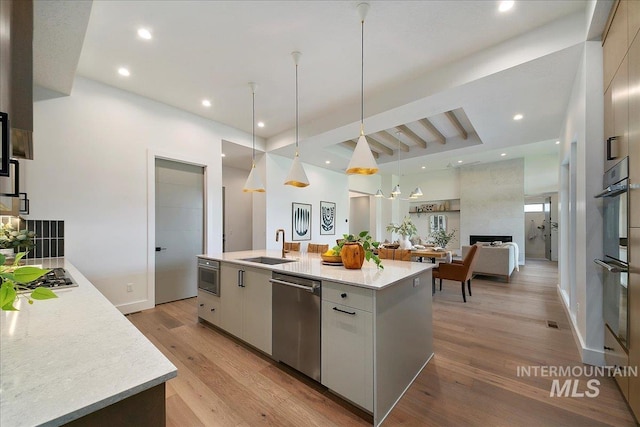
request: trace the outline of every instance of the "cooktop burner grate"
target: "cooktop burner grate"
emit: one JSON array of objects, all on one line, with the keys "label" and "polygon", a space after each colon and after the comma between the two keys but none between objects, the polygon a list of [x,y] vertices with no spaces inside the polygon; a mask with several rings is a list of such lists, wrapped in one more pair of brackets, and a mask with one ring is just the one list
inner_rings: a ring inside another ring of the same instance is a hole
[{"label": "cooktop burner grate", "polygon": [[59,289],[79,286],[71,279],[64,268],[53,268],[51,271],[42,276],[38,279],[24,285],[31,290],[40,287],[44,287],[54,289]]}]

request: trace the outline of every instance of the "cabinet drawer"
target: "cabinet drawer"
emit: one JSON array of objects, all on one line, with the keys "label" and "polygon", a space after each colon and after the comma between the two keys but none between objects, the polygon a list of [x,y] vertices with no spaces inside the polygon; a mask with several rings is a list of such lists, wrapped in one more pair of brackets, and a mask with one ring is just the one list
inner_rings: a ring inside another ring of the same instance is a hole
[{"label": "cabinet drawer", "polygon": [[354,308],[370,312],[373,312],[373,290],[349,285],[340,284],[335,282],[323,281],[322,286],[322,299],[328,301]]},{"label": "cabinet drawer", "polygon": [[[609,328],[605,326],[605,337],[604,341],[605,351],[605,361],[607,366],[616,366],[625,367],[629,365],[629,359],[627,354],[609,329]],[[623,394],[628,401],[629,397],[628,393],[629,389],[629,378],[625,376],[616,376],[615,379]]]},{"label": "cabinet drawer", "polygon": [[219,327],[220,319],[220,297],[211,294],[204,291],[198,291],[198,317],[211,323]]}]

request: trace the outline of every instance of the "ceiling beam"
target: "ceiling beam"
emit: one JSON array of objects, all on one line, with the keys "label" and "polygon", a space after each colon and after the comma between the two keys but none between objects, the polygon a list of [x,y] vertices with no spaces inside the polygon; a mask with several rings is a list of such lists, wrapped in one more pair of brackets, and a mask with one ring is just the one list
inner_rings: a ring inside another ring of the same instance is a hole
[{"label": "ceiling beam", "polygon": [[466,140],[468,136],[466,131],[462,125],[453,112],[454,111],[447,111],[445,114],[446,116],[452,124],[458,131],[459,134],[463,140]]},{"label": "ceiling beam", "polygon": [[370,146],[379,151],[388,155],[393,155],[394,151],[393,150],[372,137],[373,136],[368,136],[366,137]]},{"label": "ceiling beam", "polygon": [[410,147],[397,139],[389,130],[382,132],[378,132],[374,134],[382,138],[383,139],[389,140],[389,138],[393,138],[394,141],[393,144],[398,147],[403,151],[405,152],[409,152],[410,151]]},{"label": "ceiling beam", "polygon": [[436,140],[442,144],[446,144],[446,139],[444,135],[427,119],[429,118],[424,118],[419,120],[420,123],[431,133],[432,133]]},{"label": "ceiling beam", "polygon": [[415,143],[421,147],[425,149],[426,149],[427,145],[427,142],[417,135],[410,129],[405,125],[400,125],[396,127],[399,130]]},{"label": "ceiling beam", "polygon": [[[355,148],[357,144],[356,142],[350,140],[342,143],[345,146],[352,150],[352,151],[356,149]],[[380,154],[372,150],[372,153],[375,159],[378,159]]]}]

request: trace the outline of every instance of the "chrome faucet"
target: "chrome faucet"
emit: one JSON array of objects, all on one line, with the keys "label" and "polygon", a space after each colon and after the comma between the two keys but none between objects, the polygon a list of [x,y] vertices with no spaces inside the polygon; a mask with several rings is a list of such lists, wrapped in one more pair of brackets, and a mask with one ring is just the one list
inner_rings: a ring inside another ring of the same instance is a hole
[{"label": "chrome faucet", "polygon": [[279,233],[282,232],[282,258],[286,258],[285,253],[285,230],[283,229],[277,229],[276,232],[276,242],[280,241],[279,240]]}]

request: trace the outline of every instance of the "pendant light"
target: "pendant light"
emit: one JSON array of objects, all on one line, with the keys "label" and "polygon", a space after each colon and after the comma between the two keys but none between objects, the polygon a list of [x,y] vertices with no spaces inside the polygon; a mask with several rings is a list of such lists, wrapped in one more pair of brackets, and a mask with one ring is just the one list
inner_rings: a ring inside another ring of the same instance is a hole
[{"label": "pendant light", "polygon": [[361,124],[360,135],[353,154],[346,171],[347,174],[354,174],[371,175],[378,172],[378,168],[374,157],[364,134],[364,21],[370,5],[366,3],[361,3],[357,6],[361,21]]},{"label": "pendant light", "polygon": [[295,156],[289,173],[284,183],[286,185],[290,185],[296,187],[305,187],[309,185],[309,181],[301,163],[299,157],[298,118],[298,64],[301,53],[297,51],[291,52],[295,65],[295,94],[296,98],[295,107],[296,112],[295,125],[295,137],[296,147]]},{"label": "pendant light", "polygon": [[252,91],[252,165],[251,170],[244,187],[242,192],[265,192],[265,189],[256,171],[255,158],[255,92],[258,84],[250,81],[249,85]]},{"label": "pendant light", "polygon": [[[398,141],[397,160],[398,180],[400,179],[400,154],[399,156],[400,148],[400,140],[399,136],[401,132],[397,131],[399,132],[396,132],[396,137]],[[393,189],[391,193],[394,196],[399,196],[401,193],[399,182]]]}]

